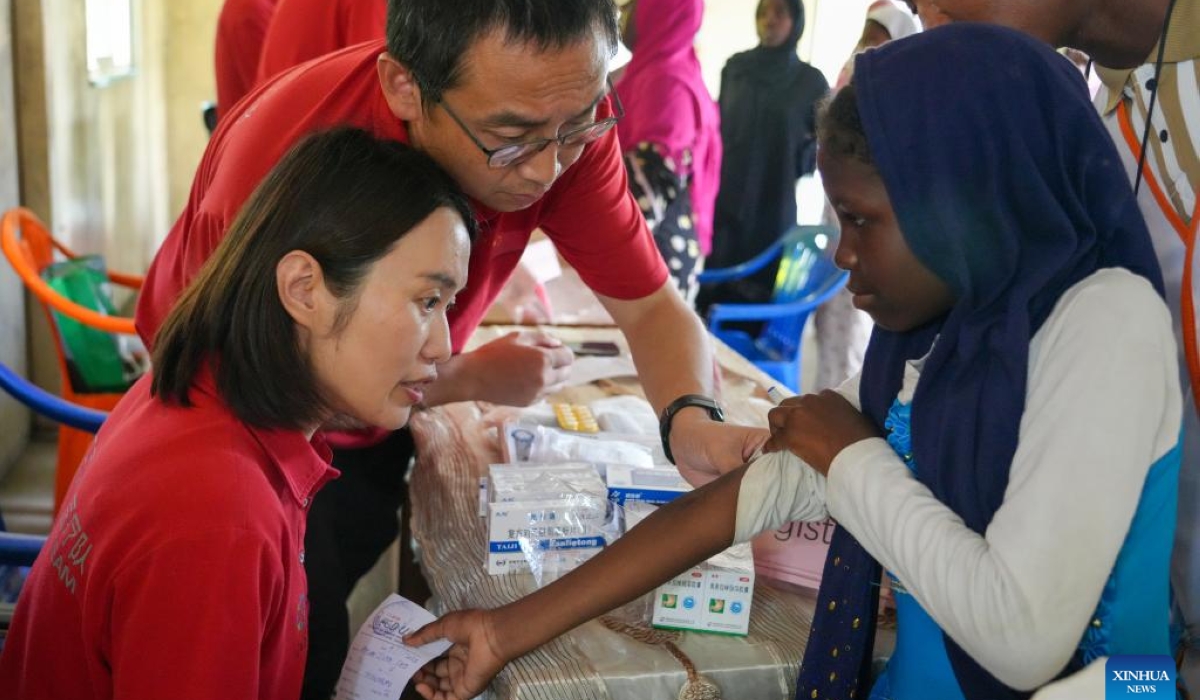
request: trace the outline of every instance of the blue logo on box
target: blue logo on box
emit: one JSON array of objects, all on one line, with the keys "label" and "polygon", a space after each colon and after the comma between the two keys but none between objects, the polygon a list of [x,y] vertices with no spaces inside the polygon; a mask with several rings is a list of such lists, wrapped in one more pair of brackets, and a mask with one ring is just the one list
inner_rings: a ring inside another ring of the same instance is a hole
[{"label": "blue logo on box", "polygon": [[1113,656],[1107,660],[1105,669],[1106,687],[1105,700],[1153,694],[1159,697],[1174,698],[1176,690],[1176,669],[1173,659],[1165,654],[1164,655]]},{"label": "blue logo on box", "polygon": [[742,604],[739,602],[733,602],[730,607],[731,612],[734,614],[739,614],[742,612],[743,608]]},{"label": "blue logo on box", "polygon": [[689,610],[695,607],[695,600],[692,596],[688,596],[684,598],[683,605],[684,608]]}]

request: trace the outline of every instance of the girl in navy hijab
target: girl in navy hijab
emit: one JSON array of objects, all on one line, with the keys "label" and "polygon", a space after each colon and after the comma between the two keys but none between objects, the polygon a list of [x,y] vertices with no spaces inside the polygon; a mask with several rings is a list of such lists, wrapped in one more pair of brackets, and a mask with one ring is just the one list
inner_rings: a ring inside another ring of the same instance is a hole
[{"label": "girl in navy hijab", "polygon": [[[1066,59],[1024,34],[990,25],[952,25],[868,51],[857,58],[854,82],[836,96],[820,120],[818,166],[843,228],[835,260],[849,272],[854,302],[877,322],[862,371],[837,390],[788,400],[770,412],[771,453],[664,507],[578,570],[532,595],[495,610],[453,613],[414,635],[412,642],[452,639],[451,659],[428,667],[421,679],[426,697],[469,698],[506,662],[593,616],[603,613],[729,545],[794,520],[837,519],[796,698],[986,700],[1025,697],[1051,680],[1105,655],[1168,655],[1169,554],[1174,526],[1181,400],[1172,330],[1155,257],[1117,154],[1089,102],[1082,78]],[[898,612],[897,644],[882,676],[870,675],[880,572],[891,576]]]},{"label": "girl in navy hijab", "polygon": [[850,273],[848,289],[877,323],[860,378],[836,392],[790,400],[770,414],[774,441],[828,476],[827,507],[841,525],[829,552],[813,631],[800,675],[800,696],[847,697],[867,683],[880,563],[891,577],[899,616],[897,649],[870,698],[1015,698],[1104,654],[1168,654],[1168,569],[1179,463],[1180,397],[1167,363],[1173,349],[1157,264],[1124,172],[1072,65],[1022,33],[980,25],[956,25],[859,55],[850,91],[833,100],[821,124],[819,168],[843,232],[835,260]]}]

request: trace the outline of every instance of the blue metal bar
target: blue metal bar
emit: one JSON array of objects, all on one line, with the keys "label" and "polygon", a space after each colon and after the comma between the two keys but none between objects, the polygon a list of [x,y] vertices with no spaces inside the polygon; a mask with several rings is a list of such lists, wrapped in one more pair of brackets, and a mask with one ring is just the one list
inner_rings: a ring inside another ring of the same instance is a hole
[{"label": "blue metal bar", "polygon": [[32,384],[5,365],[0,362],[0,387],[19,401],[36,412],[62,424],[92,433],[96,433],[109,413],[80,406],[67,401]]},{"label": "blue metal bar", "polygon": [[31,566],[46,542],[46,537],[40,536],[4,532],[0,532],[0,565],[25,566]]}]

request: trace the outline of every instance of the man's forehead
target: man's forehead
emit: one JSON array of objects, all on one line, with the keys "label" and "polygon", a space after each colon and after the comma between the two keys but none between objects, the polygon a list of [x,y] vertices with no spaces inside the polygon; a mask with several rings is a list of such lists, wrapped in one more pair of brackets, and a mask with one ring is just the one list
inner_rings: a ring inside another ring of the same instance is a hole
[{"label": "man's forehead", "polygon": [[499,27],[483,33],[469,44],[463,57],[465,69],[468,62],[478,62],[484,58],[503,57],[518,57],[537,62],[553,62],[566,53],[586,52],[595,54],[597,61],[606,63],[616,52],[616,45],[611,45],[602,28],[597,25],[590,30],[564,42],[545,42],[529,36],[525,36],[512,32],[510,28]]},{"label": "man's forehead", "polygon": [[602,93],[607,71],[608,60],[606,43],[601,35],[595,34],[564,46],[542,47],[531,41],[514,41],[503,35],[485,35],[471,45],[462,58],[461,77],[455,90],[463,89],[474,92],[520,91],[531,96],[565,90],[585,93],[589,102]]}]

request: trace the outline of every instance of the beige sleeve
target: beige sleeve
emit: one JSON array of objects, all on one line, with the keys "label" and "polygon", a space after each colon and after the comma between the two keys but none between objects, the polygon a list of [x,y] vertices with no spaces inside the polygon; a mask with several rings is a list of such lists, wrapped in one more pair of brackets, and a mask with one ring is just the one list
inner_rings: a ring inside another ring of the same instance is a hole
[{"label": "beige sleeve", "polygon": [[827,518],[825,502],[826,479],[790,452],[775,452],[758,457],[748,467],[742,479],[739,493],[734,541],[740,543],[748,541],[761,532],[777,529],[785,523],[796,521],[817,521]]},{"label": "beige sleeve", "polygon": [[[760,456],[752,461],[743,477],[739,493],[734,541],[739,543],[748,541],[761,532],[777,529],[785,523],[799,521],[819,521],[827,518],[826,497],[826,479],[789,451]],[[836,389],[855,407],[859,407],[859,391],[860,375],[856,373]]]}]

